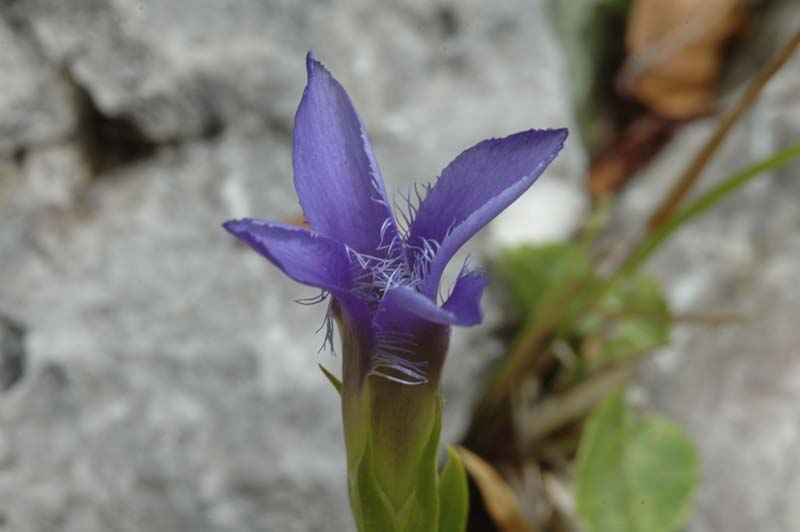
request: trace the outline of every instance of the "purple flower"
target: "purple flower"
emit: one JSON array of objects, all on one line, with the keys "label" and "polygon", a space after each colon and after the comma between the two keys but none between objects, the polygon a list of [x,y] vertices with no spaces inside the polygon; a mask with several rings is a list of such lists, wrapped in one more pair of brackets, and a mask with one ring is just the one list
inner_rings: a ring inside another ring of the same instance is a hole
[{"label": "purple flower", "polygon": [[[247,218],[225,222],[224,227],[296,281],[317,288],[332,296],[329,314],[339,322],[345,348],[345,377],[356,388],[371,374],[405,384],[438,383],[451,325],[471,326],[483,320],[479,303],[486,281],[485,275],[464,265],[447,298],[440,295],[442,274],[448,263],[462,245],[531,186],[563,146],[568,130],[528,130],[500,139],[488,139],[463,152],[445,168],[434,184],[416,187],[396,217],[392,210],[367,133],[346,91],[309,52],[307,59],[308,82],[295,117],[293,160],[295,187],[310,230],[280,223]],[[328,340],[333,331],[328,321]]]},{"label": "purple flower", "polygon": [[340,327],[343,352],[341,394],[348,469],[348,490],[358,529],[362,532],[381,531],[438,530],[440,498],[450,495],[438,494],[437,452],[441,414],[440,378],[452,325],[470,326],[481,322],[480,299],[487,279],[465,263],[446,298],[440,294],[444,269],[461,246],[531,186],[561,149],[567,135],[566,129],[525,131],[500,139],[488,139],[463,152],[445,168],[434,184],[415,187],[394,215],[365,129],[345,90],[310,53],[307,58],[308,83],[295,118],[293,159],[295,188],[310,229],[254,219],[231,220],[223,226],[298,282],[323,290],[321,298],[332,295],[327,318],[326,342],[332,342],[334,318]]}]

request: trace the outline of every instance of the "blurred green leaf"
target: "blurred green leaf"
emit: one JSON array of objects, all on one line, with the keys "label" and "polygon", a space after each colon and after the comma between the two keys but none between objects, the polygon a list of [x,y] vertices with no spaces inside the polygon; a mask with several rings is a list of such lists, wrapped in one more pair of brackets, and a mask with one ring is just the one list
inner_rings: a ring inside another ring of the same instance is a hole
[{"label": "blurred green leaf", "polygon": [[[567,310],[554,327],[556,336],[570,340],[584,355],[582,370],[592,370],[665,345],[669,342],[671,326],[669,310],[659,283],[654,279],[642,276],[619,277],[610,282],[599,279],[591,270],[591,261],[584,245],[564,243],[539,246],[523,246],[506,251],[493,264],[499,279],[506,284],[508,294],[528,322],[546,319],[570,292],[574,290]],[[601,294],[589,309],[586,305],[595,293]]]},{"label": "blurred green leaf", "polygon": [[[501,281],[505,282],[512,300],[520,308],[527,321],[542,319],[558,305],[564,293],[569,291],[570,286],[575,285],[590,275],[591,263],[588,253],[583,245],[577,244],[560,243],[540,246],[525,245],[502,252],[493,265]],[[575,313],[567,311],[562,322],[568,322],[574,317]],[[572,300],[572,307],[577,308],[582,301],[577,297]]]},{"label": "blurred green leaf", "polygon": [[642,276],[631,276],[618,279],[615,283],[609,284],[593,307],[576,321],[573,333],[583,339],[582,353],[588,368],[595,369],[654,349],[669,344],[671,325],[670,313],[659,282],[655,279]]},{"label": "blurred green leaf", "polygon": [[459,454],[453,447],[447,445],[448,458],[440,474],[439,489],[440,510],[439,527],[439,532],[464,532],[466,529],[469,499],[466,470]]},{"label": "blurred green leaf", "polygon": [[622,392],[617,392],[604,401],[591,416],[587,424],[579,447],[576,468],[576,494],[579,511],[589,532],[669,532],[679,527],[689,515],[698,477],[699,459],[695,447],[683,430],[674,424],[658,417],[637,418],[632,410],[625,405]]}]

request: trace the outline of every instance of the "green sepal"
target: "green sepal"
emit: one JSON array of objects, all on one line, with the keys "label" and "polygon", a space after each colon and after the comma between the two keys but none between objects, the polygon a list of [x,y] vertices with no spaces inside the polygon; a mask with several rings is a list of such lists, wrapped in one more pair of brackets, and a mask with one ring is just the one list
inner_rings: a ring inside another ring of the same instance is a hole
[{"label": "green sepal", "polygon": [[371,437],[367,443],[363,455],[349,478],[351,505],[359,532],[383,531],[392,532],[397,531],[396,524],[397,515],[390,501],[381,488],[376,478],[374,466]]},{"label": "green sepal", "polygon": [[329,381],[334,387],[340,396],[342,392],[342,382],[334,375],[322,365],[318,363],[318,365],[322,372]]},{"label": "green sepal", "polygon": [[439,487],[439,532],[465,532],[467,523],[469,499],[467,477],[463,463],[459,454],[452,446],[448,445],[447,449],[448,457],[440,474]]},{"label": "green sepal", "polygon": [[441,427],[441,399],[437,398],[434,422],[429,438],[420,456],[413,490],[409,498],[409,502],[413,507],[408,514],[408,518],[400,530],[404,532],[429,531],[436,532],[438,528],[440,506],[439,501],[438,484],[439,480],[437,471],[439,442]]},{"label": "green sepal", "polygon": [[375,471],[374,441],[371,435],[367,435],[363,454],[360,459],[349,472],[349,493],[354,515],[359,532],[437,532],[439,520],[439,504],[437,463],[439,438],[441,429],[441,406],[437,399],[437,404],[433,427],[419,457],[412,487],[405,502],[399,507],[393,505],[380,483]]}]

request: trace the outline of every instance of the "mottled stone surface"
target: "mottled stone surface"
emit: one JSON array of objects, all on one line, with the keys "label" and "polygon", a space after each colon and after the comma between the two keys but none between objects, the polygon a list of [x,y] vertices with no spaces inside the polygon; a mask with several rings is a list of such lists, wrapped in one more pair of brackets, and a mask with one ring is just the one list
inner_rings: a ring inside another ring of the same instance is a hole
[{"label": "mottled stone surface", "polygon": [[0,70],[3,74],[3,80],[0,84],[0,157],[9,156],[19,149],[61,140],[73,133],[77,125],[79,108],[75,93],[65,77],[55,68],[45,62],[36,45],[28,40],[9,20],[0,18]]},{"label": "mottled stone surface", "polygon": [[[514,1],[437,6],[420,0],[378,10],[367,0],[330,2],[181,0],[16,0],[0,5],[0,18],[20,51],[0,48],[0,62],[19,75],[19,88],[0,87],[0,153],[0,314],[24,327],[25,371],[0,399],[0,529],[17,532],[342,531],[353,528],[347,504],[338,400],[315,366],[320,361],[335,369],[338,361],[316,352],[323,338],[313,335],[324,309],[292,305],[290,300],[314,294],[290,281],[219,228],[223,219],[247,215],[283,220],[300,214],[291,183],[291,120],[305,81],[304,54],[312,48],[348,88],[368,127],[390,189],[429,180],[461,150],[482,139],[529,128],[572,125],[563,79],[562,57],[540,5]],[[479,330],[456,332],[446,377],[445,434],[452,441],[464,425],[477,371],[498,348]],[[576,136],[545,178],[559,183],[544,216],[553,218],[564,196],[582,203],[583,150]],[[56,117],[41,130],[30,116]],[[35,106],[19,122],[21,105]],[[480,256],[486,235],[471,248]],[[71,108],[63,91],[78,96]]]},{"label": "mottled stone surface", "polygon": [[[306,530],[332,519],[343,529],[347,527],[346,500],[342,491],[341,438],[334,392],[319,378],[313,358],[320,339],[309,334],[310,323],[320,319],[320,309],[297,308],[295,313],[284,312],[288,301],[304,293],[220,231],[219,222],[231,213],[237,186],[259,191],[245,184],[262,172],[282,174],[285,170],[272,153],[285,153],[287,148],[268,139],[229,138],[164,150],[152,159],[98,177],[76,197],[72,210],[40,203],[27,212],[13,254],[2,254],[0,277],[12,280],[0,288],[0,302],[27,327],[28,376],[4,395],[0,410],[7,467],[0,468],[1,508],[13,530]],[[259,200],[245,200],[241,208],[261,212],[270,201],[276,216],[292,214],[290,182],[277,180]],[[35,171],[26,164],[17,177],[28,181]]]}]

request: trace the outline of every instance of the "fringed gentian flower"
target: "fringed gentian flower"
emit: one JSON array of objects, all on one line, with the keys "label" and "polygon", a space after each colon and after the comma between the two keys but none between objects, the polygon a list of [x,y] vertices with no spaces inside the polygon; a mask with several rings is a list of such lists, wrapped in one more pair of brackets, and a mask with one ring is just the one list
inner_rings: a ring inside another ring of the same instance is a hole
[{"label": "fringed gentian flower", "polygon": [[445,267],[462,245],[531,186],[562,148],[567,130],[528,130],[499,139],[485,140],[463,152],[445,168],[435,183],[415,188],[394,216],[367,133],[346,91],[310,53],[307,58],[308,83],[295,117],[293,159],[295,189],[310,229],[255,219],[231,220],[223,226],[298,282],[323,290],[319,300],[330,294],[326,340],[332,342],[332,319],[337,322],[342,340],[343,364],[341,388],[351,503],[359,530],[368,532],[459,530],[464,517],[443,516],[438,508],[452,507],[454,503],[438,493],[439,479],[436,472],[440,419],[440,380],[452,325],[473,326],[483,319],[479,303],[486,281],[484,274],[464,266],[445,298],[440,284]]}]

